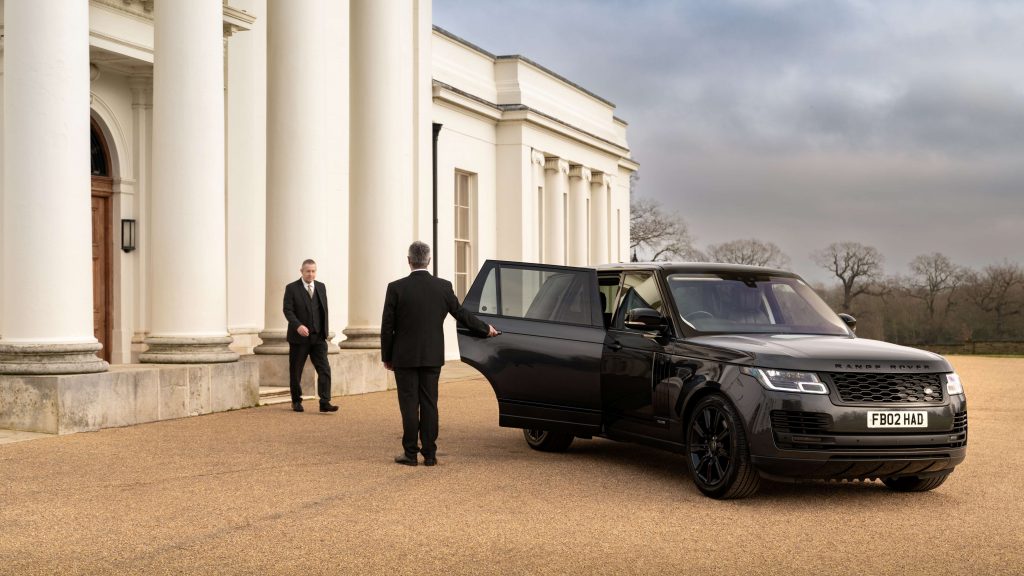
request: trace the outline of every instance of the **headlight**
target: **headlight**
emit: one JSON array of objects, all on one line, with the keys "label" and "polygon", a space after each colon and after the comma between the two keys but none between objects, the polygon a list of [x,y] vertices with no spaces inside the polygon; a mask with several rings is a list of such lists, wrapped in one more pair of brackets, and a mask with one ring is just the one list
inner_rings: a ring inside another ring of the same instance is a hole
[{"label": "headlight", "polygon": [[946,374],[946,390],[948,395],[959,395],[964,394],[964,392],[961,381],[959,376],[955,372]]},{"label": "headlight", "polygon": [[815,373],[772,369],[750,368],[742,368],[742,372],[753,376],[767,389],[776,391],[818,394],[828,394],[828,390]]}]

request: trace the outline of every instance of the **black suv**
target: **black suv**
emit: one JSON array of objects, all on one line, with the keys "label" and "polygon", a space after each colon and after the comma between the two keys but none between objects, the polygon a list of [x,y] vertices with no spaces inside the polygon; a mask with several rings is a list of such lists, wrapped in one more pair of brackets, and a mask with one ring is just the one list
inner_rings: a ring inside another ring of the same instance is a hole
[{"label": "black suv", "polygon": [[521,428],[530,447],[546,451],[566,451],[575,438],[601,437],[647,444],[685,454],[695,485],[714,499],[752,496],[762,479],[878,479],[899,492],[936,489],[965,457],[967,438],[966,399],[958,376],[944,358],[932,353],[854,336],[855,319],[834,313],[799,276],[781,270],[724,264],[633,264],[580,268],[487,260],[463,304],[502,332],[498,338],[481,339],[459,326],[461,357],[489,380],[498,398],[500,426]]}]

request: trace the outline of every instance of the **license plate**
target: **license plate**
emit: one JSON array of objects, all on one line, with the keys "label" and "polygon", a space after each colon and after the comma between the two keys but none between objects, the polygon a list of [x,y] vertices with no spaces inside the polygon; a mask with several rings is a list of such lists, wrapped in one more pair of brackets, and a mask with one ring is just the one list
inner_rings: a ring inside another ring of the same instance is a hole
[{"label": "license plate", "polygon": [[869,411],[867,414],[867,428],[924,428],[928,426],[928,411]]}]

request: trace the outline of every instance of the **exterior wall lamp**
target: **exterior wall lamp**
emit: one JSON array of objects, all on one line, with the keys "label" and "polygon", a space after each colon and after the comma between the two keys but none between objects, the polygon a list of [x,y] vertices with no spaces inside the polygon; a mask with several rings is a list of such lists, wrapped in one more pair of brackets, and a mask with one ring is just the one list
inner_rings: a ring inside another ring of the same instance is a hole
[{"label": "exterior wall lamp", "polygon": [[132,219],[122,219],[121,222],[122,250],[126,253],[130,253],[136,249],[136,220]]}]

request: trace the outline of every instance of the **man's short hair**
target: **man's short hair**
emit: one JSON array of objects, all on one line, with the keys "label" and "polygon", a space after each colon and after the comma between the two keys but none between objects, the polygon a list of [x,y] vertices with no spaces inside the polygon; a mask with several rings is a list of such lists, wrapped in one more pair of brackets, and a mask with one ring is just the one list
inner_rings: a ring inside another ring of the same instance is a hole
[{"label": "man's short hair", "polygon": [[305,259],[300,267],[304,267],[308,265],[316,265],[316,262],[312,259]]},{"label": "man's short hair", "polygon": [[425,268],[429,262],[431,249],[427,244],[421,241],[414,241],[410,246],[408,252],[408,258],[411,264],[417,268]]}]

